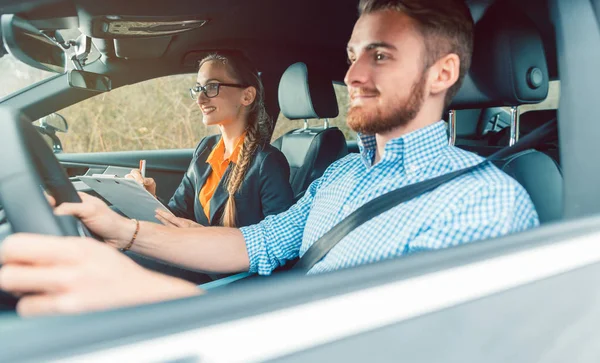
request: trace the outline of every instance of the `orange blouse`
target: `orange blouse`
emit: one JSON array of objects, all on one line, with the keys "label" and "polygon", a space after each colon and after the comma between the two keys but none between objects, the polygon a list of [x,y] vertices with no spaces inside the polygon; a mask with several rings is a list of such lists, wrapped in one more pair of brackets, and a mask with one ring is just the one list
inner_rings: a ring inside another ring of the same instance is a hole
[{"label": "orange blouse", "polygon": [[211,171],[204,184],[199,194],[199,200],[202,206],[206,216],[210,219],[210,201],[230,162],[237,163],[240,152],[245,138],[245,134],[242,134],[235,143],[234,149],[229,158],[225,159],[224,157],[225,149],[223,138],[222,137],[207,158],[206,162],[210,164],[211,168]]}]

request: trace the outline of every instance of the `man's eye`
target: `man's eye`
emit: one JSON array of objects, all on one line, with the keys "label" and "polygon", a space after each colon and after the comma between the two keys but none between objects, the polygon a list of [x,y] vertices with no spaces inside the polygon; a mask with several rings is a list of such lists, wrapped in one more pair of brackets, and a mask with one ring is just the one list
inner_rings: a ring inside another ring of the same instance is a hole
[{"label": "man's eye", "polygon": [[375,56],[375,60],[379,61],[384,60],[387,58],[384,54],[380,53],[376,53]]}]

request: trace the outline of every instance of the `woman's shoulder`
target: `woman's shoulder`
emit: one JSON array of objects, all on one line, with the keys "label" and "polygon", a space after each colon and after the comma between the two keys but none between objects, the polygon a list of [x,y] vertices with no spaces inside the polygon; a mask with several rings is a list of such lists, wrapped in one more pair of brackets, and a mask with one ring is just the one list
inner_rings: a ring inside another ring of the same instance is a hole
[{"label": "woman's shoulder", "polygon": [[267,143],[257,148],[256,155],[255,154],[256,161],[261,163],[267,160],[275,162],[279,162],[284,161],[287,165],[287,160],[282,152],[277,148]]}]

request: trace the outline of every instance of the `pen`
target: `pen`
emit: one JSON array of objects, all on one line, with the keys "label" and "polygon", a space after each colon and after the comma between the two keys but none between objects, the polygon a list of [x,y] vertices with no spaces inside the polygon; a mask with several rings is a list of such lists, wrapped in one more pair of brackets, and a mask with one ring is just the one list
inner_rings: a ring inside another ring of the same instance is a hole
[{"label": "pen", "polygon": [[145,178],[146,168],[146,160],[143,159],[139,161],[139,168],[142,178]]}]

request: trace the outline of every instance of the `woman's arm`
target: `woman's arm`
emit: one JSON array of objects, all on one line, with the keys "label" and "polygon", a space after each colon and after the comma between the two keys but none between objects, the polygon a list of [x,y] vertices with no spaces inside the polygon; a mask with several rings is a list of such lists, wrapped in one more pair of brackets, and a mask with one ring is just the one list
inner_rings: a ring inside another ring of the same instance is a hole
[{"label": "woman's arm", "polygon": [[193,220],[195,221],[194,206],[196,195],[195,196],[194,172],[195,166],[198,161],[198,157],[206,146],[208,138],[203,138],[199,143],[194,152],[193,157],[187,170],[183,177],[181,182],[174,194],[169,201],[167,207],[172,211],[175,216],[182,218]]},{"label": "woman's arm", "polygon": [[194,158],[187,171],[184,175],[182,181],[169,201],[167,206],[175,216],[188,219],[195,220],[194,211],[195,190],[192,178],[192,172],[196,159]]},{"label": "woman's arm", "polygon": [[280,213],[287,210],[293,203],[293,192],[289,181],[290,173],[289,165],[284,155],[278,151],[269,153],[264,159],[260,168],[260,196],[263,215],[267,216]]}]

